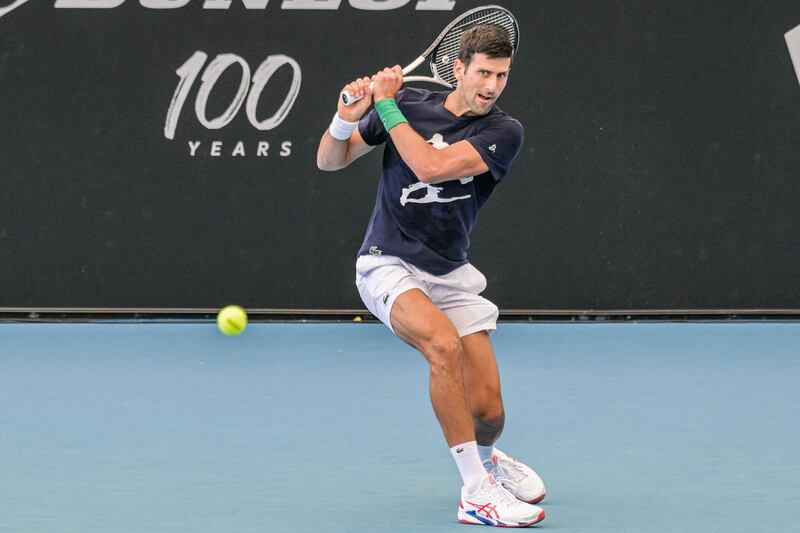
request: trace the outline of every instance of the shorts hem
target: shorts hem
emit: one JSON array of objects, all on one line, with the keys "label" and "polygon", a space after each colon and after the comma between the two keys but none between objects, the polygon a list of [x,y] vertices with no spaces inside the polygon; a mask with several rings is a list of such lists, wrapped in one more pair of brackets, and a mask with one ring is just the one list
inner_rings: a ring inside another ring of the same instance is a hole
[{"label": "shorts hem", "polygon": [[482,331],[486,331],[489,333],[497,329],[496,324],[482,324],[467,328],[463,330],[458,330],[459,337],[462,338],[469,335]]}]

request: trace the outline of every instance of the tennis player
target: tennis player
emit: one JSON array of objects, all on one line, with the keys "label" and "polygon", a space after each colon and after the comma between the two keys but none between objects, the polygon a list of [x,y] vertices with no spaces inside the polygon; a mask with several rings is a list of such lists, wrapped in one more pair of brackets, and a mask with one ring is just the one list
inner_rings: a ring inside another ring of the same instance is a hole
[{"label": "tennis player", "polygon": [[453,71],[458,82],[455,90],[438,92],[402,87],[401,67],[387,68],[370,77],[355,80],[344,88],[361,100],[348,107],[340,101],[336,115],[319,143],[318,168],[331,171],[343,168],[378,145],[385,145],[382,172],[376,202],[356,264],[356,285],[367,308],[403,340],[420,351],[430,364],[430,399],[463,481],[458,517],[462,523],[523,528],[544,519],[544,510],[534,505],[545,497],[544,483],[532,469],[493,447],[504,426],[504,412],[497,366],[488,332],[496,329],[499,308],[479,294],[486,288],[486,278],[467,261],[468,236],[476,221],[478,211],[508,171],[523,144],[523,126],[495,105],[507,84],[512,62],[512,46],[504,29],[487,24],[469,29],[463,36]]}]

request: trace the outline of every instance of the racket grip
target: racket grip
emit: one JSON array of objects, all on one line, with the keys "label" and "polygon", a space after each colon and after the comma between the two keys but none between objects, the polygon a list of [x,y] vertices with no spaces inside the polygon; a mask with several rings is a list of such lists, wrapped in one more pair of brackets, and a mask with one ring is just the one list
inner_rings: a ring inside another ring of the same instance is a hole
[{"label": "racket grip", "polygon": [[[341,92],[341,97],[342,101],[345,106],[349,106],[361,100],[364,96],[354,96],[350,94],[346,89]],[[369,86],[370,89],[373,89],[374,85],[374,82],[371,82]]]}]

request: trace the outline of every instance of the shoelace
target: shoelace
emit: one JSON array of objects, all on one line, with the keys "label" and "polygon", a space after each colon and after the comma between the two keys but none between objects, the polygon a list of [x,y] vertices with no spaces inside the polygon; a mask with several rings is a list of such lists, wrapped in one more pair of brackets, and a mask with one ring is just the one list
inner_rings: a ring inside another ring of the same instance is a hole
[{"label": "shoelace", "polygon": [[492,487],[491,492],[494,498],[503,502],[508,505],[517,504],[518,500],[507,490],[499,483],[497,481]]},{"label": "shoelace", "polygon": [[509,464],[512,469],[516,471],[520,475],[522,479],[526,478],[528,474],[525,471],[523,467],[518,464],[518,462],[509,456],[508,458],[498,458],[497,466],[502,472],[506,472],[506,467],[500,465],[500,461],[504,461],[504,462]]}]

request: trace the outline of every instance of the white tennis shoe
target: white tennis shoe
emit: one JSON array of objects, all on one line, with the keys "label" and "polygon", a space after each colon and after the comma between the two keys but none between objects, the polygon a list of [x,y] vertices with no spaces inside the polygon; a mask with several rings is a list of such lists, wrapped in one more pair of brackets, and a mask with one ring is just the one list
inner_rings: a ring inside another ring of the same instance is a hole
[{"label": "white tennis shoe", "polygon": [[460,523],[501,527],[528,527],[540,522],[545,516],[544,510],[539,507],[525,503],[520,501],[495,480],[493,476],[488,475],[473,494],[468,494],[463,486],[458,513],[458,519]]},{"label": "white tennis shoe", "polygon": [[546,495],[546,488],[541,478],[528,466],[495,448],[495,453],[490,460],[483,463],[488,473],[494,476],[497,481],[519,500],[531,504],[536,504],[543,500]]}]

